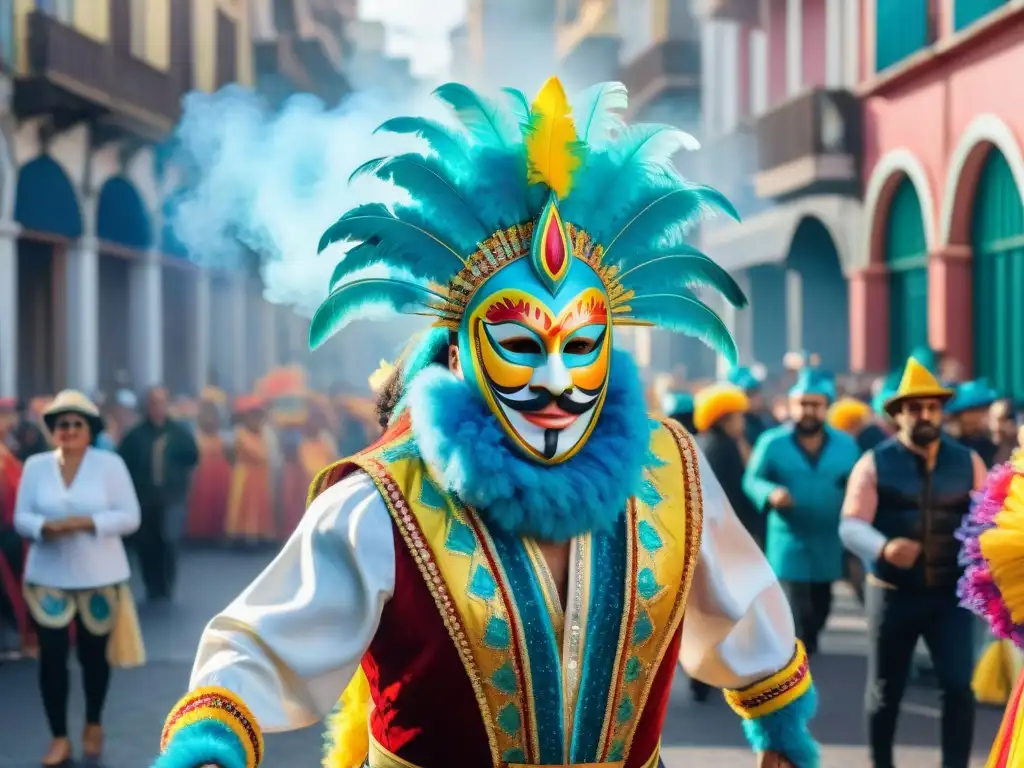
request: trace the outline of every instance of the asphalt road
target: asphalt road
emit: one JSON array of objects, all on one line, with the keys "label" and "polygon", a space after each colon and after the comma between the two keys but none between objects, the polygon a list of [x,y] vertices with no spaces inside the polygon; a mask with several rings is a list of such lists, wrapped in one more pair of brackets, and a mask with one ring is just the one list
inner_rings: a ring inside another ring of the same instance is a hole
[{"label": "asphalt road", "polygon": [[[206,620],[236,594],[270,557],[266,552],[207,552],[188,553],[182,566],[181,596],[175,605],[139,606],[150,662],[139,670],[115,671],[106,712],[107,748],[104,768],[144,768],[153,756],[164,716],[186,686],[195,644]],[[824,768],[856,768],[869,765],[863,739],[861,708],[865,675],[863,623],[849,597],[841,596],[820,656],[813,667],[821,697],[821,710],[814,730],[824,745]],[[669,768],[712,765],[723,768],[754,765],[735,717],[718,696],[702,706],[691,702],[684,677],[679,675],[663,737],[664,760]],[[48,736],[35,682],[36,667],[33,662],[13,662],[0,666],[0,768],[35,768],[47,745]],[[939,729],[938,695],[933,689],[922,687],[909,691],[899,730],[899,768],[934,768],[939,765],[937,745]],[[318,767],[322,736],[318,727],[294,733],[269,737],[266,764],[272,768]],[[981,765],[998,726],[1000,713],[986,708],[979,715],[976,736],[977,767]],[[82,717],[81,697],[75,680],[71,712],[72,734],[77,733]]]}]

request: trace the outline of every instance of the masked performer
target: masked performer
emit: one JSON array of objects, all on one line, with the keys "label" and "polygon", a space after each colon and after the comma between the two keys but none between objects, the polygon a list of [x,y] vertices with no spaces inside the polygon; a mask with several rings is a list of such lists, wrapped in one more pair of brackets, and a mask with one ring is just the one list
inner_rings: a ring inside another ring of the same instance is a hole
[{"label": "masked performer", "polygon": [[500,104],[455,83],[436,90],[463,124],[458,131],[421,118],[394,118],[382,129],[420,135],[433,151],[374,160],[359,169],[407,190],[412,203],[359,205],[329,229],[321,242],[357,241],[333,273],[331,292],[311,323],[313,347],[353,320],[382,310],[434,315],[437,327],[404,365],[404,391],[386,433],[376,444],[322,472],[311,488],[309,510],[279,556],[204,632],[188,693],[165,722],[159,767],[256,766],[263,756],[262,732],[308,727],[332,709],[345,687],[333,765],[460,767],[543,765],[655,767],[676,659],[691,675],[722,689],[767,765],[818,766],[818,748],[806,728],[817,699],[784,593],[685,430],[675,422],[648,419],[638,371],[628,355],[612,350],[615,327],[642,324],[695,334],[734,359],[735,346],[721,319],[685,288],[695,283],[719,290],[737,307],[746,302],[724,270],[682,241],[685,229],[708,207],[732,208],[716,191],[686,183],[675,173],[670,157],[693,140],[666,126],[624,126],[614,110],[625,106],[625,90],[618,83],[594,86],[571,108],[560,83],[552,78],[532,104],[514,90]]}]

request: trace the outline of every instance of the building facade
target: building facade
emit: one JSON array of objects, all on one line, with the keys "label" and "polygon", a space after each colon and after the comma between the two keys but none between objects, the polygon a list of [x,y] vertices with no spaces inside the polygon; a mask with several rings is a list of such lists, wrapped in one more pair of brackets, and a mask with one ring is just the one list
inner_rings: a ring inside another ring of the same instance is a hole
[{"label": "building facade", "polygon": [[962,364],[966,375],[985,376],[1008,396],[1024,398],[1024,318],[1020,298],[1024,288],[1024,164],[1024,86],[1014,74],[1024,66],[1024,3],[1019,0],[878,0],[864,3],[861,68],[866,136],[864,166],[864,238],[851,279],[851,359],[857,369],[880,370],[900,364],[916,345],[927,343]]},{"label": "building facade", "polygon": [[[178,184],[174,169],[162,162],[156,148],[176,124],[181,97],[190,90],[212,91],[232,82],[251,87],[269,67],[257,68],[258,40],[266,46],[268,20],[284,25],[293,42],[292,69],[284,72],[300,90],[303,79],[338,86],[314,67],[339,60],[329,51],[318,56],[307,42],[313,38],[323,51],[340,38],[341,20],[326,3],[304,0],[7,0],[0,3],[0,51],[5,73],[0,101],[0,395],[42,395],[69,386],[88,392],[110,387],[125,374],[136,388],[164,382],[176,393],[194,393],[209,382],[234,392],[246,391],[260,374],[304,347],[306,322],[286,309],[265,302],[257,268],[220,273],[199,269],[176,244],[165,216]],[[262,38],[254,29],[262,19]]]},{"label": "building facade", "polygon": [[769,371],[780,370],[785,352],[806,349],[820,353],[823,366],[841,372],[849,363],[848,294],[846,277],[855,267],[861,215],[860,191],[861,115],[855,91],[858,79],[859,0],[697,0],[693,5],[702,22],[702,148],[695,157],[701,180],[726,192],[742,216],[741,223],[722,216],[702,226],[701,247],[735,275],[751,300],[749,311],[729,314],[744,364],[761,363]]}]

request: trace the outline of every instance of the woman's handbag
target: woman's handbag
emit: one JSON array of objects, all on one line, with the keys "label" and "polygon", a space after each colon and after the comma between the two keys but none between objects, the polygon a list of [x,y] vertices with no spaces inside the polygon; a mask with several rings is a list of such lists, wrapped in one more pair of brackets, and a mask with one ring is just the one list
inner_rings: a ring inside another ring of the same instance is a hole
[{"label": "woman's handbag", "polygon": [[119,585],[116,606],[117,614],[108,640],[107,653],[108,661],[112,666],[120,668],[130,668],[144,665],[146,661],[145,648],[135,604],[130,588],[127,584]]}]

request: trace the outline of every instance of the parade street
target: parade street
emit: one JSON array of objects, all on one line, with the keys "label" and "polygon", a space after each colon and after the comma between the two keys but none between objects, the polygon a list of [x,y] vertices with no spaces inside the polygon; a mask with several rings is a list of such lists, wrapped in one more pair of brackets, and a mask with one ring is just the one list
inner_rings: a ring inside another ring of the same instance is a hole
[{"label": "parade street", "polygon": [[[139,607],[149,658],[147,666],[133,670],[115,670],[105,717],[107,744],[105,768],[146,768],[155,751],[163,718],[185,688],[197,639],[207,618],[236,594],[270,557],[265,552],[200,551],[184,556],[179,597],[174,605]],[[851,598],[841,598],[821,656],[814,659],[813,668],[821,698],[821,710],[814,729],[824,745],[823,767],[852,768],[869,765],[863,739],[861,705],[865,675],[864,627]],[[663,738],[663,754],[668,768],[688,766],[749,767],[755,765],[744,743],[737,718],[717,695],[706,705],[692,704],[684,677],[679,676]],[[0,670],[0,768],[35,768],[49,741],[36,683],[36,665],[29,661],[4,663]],[[938,694],[930,688],[916,687],[909,692],[900,724],[898,761],[901,768],[934,768],[938,763]],[[322,741],[320,726],[298,733],[269,736],[266,765],[272,768],[312,768],[319,765]],[[975,741],[976,765],[980,767],[998,726],[1000,712],[983,708],[979,715]],[[76,676],[73,672],[71,735],[80,734],[82,707]]]}]

